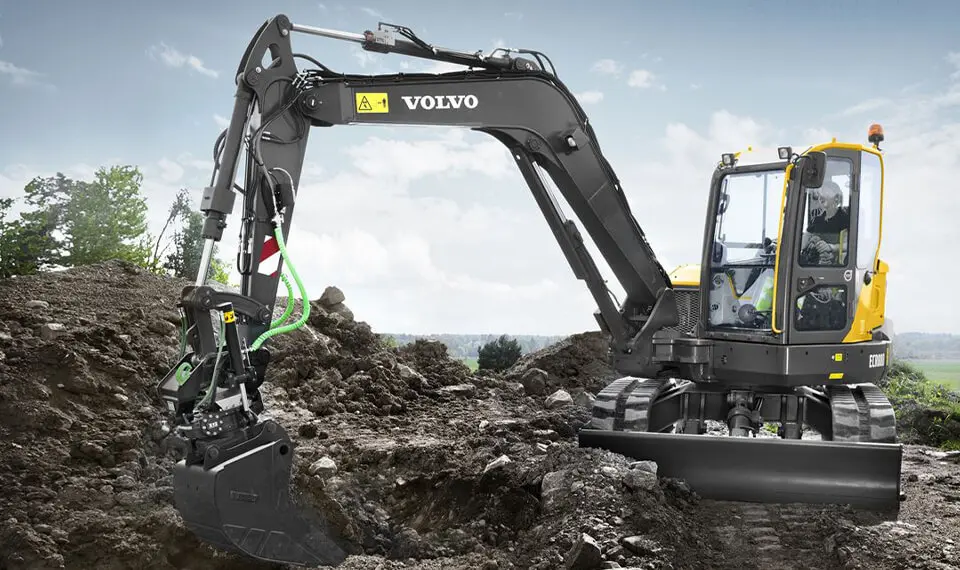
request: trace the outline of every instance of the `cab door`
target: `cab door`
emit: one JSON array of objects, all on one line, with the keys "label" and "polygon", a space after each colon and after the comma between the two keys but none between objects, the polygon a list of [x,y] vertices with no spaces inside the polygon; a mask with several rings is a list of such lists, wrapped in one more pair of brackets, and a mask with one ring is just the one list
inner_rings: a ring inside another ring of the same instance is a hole
[{"label": "cab door", "polygon": [[860,167],[860,150],[840,145],[827,144],[813,149],[826,153],[824,183],[814,188],[801,178],[792,208],[794,234],[788,297],[789,343],[800,344],[839,343],[848,335],[855,315],[859,290],[857,279],[857,253]]}]

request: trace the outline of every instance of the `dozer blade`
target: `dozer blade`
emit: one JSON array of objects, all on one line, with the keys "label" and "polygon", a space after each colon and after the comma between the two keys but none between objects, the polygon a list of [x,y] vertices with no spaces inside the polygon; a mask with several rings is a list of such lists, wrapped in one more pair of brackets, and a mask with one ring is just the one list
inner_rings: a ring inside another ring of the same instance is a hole
[{"label": "dozer blade", "polygon": [[582,429],[579,433],[579,447],[601,448],[638,460],[651,460],[658,463],[658,474],[683,480],[703,498],[766,503],[793,503],[845,504],[864,509],[882,511],[899,509],[902,447],[898,444],[752,438]]},{"label": "dozer blade", "polygon": [[300,512],[290,500],[289,487],[293,456],[293,446],[282,427],[270,420],[253,428],[258,433],[246,441],[232,447],[219,448],[212,453],[208,450],[203,465],[188,465],[182,460],[174,468],[175,504],[187,527],[202,540],[224,550],[242,553],[264,561],[311,566],[326,565],[337,566],[347,558],[346,548],[320,514]]}]

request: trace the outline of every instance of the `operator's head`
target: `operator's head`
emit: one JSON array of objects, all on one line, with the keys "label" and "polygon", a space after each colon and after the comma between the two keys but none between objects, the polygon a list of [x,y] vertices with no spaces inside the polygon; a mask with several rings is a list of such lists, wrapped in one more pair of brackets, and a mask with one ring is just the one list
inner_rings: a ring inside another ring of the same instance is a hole
[{"label": "operator's head", "polygon": [[840,207],[843,200],[843,194],[841,188],[837,183],[828,180],[824,182],[817,192],[818,196],[819,205],[825,212],[827,217],[833,216]]}]

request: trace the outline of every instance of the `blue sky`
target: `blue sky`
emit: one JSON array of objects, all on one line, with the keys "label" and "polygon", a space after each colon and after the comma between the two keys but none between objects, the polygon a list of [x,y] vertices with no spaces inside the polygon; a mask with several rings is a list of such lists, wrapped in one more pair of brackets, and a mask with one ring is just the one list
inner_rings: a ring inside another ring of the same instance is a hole
[{"label": "blue sky", "polygon": [[[0,122],[8,136],[0,140],[0,195],[15,195],[31,176],[61,171],[79,178],[112,161],[141,166],[155,230],[179,187],[188,187],[198,196],[210,173],[212,145],[232,107],[233,73],[251,36],[266,17],[285,12],[295,22],[355,32],[374,27],[381,20],[410,27],[429,43],[464,51],[489,50],[498,45],[538,49],[550,55],[563,81],[581,98],[610,161],[621,178],[635,214],[666,266],[698,260],[707,184],[718,153],[753,145],[761,149],[818,142],[831,136],[861,141],[870,122],[883,122],[888,135],[888,196],[884,256],[891,264],[888,312],[899,330],[960,331],[960,304],[929,303],[928,278],[938,284],[960,278],[959,255],[944,247],[960,240],[956,193],[960,188],[960,41],[955,34],[960,2],[851,2],[585,2],[534,0],[471,2],[324,2],[289,0],[270,2],[32,2],[0,1]],[[496,332],[562,334],[594,327],[594,304],[582,283],[575,280],[507,153],[487,136],[461,131],[342,127],[313,136],[298,211],[290,248],[314,297],[328,284],[341,285],[357,315],[381,330],[414,332]],[[297,35],[296,48],[343,72],[379,73],[442,67],[401,57],[366,54],[350,43]],[[232,224],[221,248],[224,258],[233,259],[236,223]],[[391,158],[374,169],[361,157],[373,150]],[[916,213],[926,216],[920,225],[908,221]]]}]

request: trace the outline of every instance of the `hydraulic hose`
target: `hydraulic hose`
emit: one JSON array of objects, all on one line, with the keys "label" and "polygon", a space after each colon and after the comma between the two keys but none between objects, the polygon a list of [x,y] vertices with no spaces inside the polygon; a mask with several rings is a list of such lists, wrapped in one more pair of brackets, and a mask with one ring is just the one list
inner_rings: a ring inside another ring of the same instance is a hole
[{"label": "hydraulic hose", "polygon": [[271,323],[270,330],[279,327],[283,322],[287,320],[292,313],[295,300],[293,298],[294,293],[292,286],[287,277],[286,274],[281,274],[281,279],[286,286],[287,294],[287,303],[283,314],[276,320]]},{"label": "hydraulic hose", "polygon": [[298,287],[303,307],[303,312],[299,319],[293,323],[269,329],[259,336],[250,347],[251,351],[258,350],[263,343],[270,338],[277,335],[291,332],[300,328],[307,322],[310,312],[310,305],[305,288],[295,268],[288,255],[283,238],[281,225],[277,225],[274,230],[274,235],[278,244],[278,248],[285,266],[289,268],[290,273]]}]

